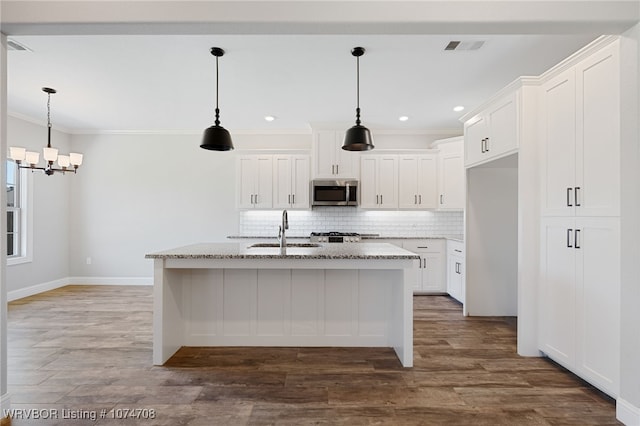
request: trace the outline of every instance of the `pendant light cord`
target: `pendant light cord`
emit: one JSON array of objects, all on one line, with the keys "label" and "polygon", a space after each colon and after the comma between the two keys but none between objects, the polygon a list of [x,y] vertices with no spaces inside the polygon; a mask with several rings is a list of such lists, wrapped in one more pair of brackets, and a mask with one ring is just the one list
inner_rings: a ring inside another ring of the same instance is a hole
[{"label": "pendant light cord", "polygon": [[357,98],[356,119],[356,125],[360,125],[361,123],[360,117],[359,96],[359,56],[356,56],[357,64]]},{"label": "pendant light cord", "polygon": [[51,93],[47,92],[48,97],[47,104],[47,111],[48,131],[48,142],[47,147],[51,149],[51,129],[52,127],[50,115],[50,103]]},{"label": "pendant light cord", "polygon": [[215,126],[219,126],[220,122],[219,117],[218,96],[219,89],[218,82],[218,78],[219,73],[218,66],[218,56],[216,56],[216,99],[215,120]]}]

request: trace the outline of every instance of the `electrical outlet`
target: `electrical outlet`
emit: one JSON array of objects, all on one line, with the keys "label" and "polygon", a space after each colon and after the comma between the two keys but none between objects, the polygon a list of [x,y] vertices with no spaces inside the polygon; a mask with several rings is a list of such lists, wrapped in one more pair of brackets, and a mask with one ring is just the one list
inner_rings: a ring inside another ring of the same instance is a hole
[{"label": "electrical outlet", "polygon": [[91,265],[92,263],[92,259],[91,257],[87,257],[86,259],[86,263],[87,265]]}]

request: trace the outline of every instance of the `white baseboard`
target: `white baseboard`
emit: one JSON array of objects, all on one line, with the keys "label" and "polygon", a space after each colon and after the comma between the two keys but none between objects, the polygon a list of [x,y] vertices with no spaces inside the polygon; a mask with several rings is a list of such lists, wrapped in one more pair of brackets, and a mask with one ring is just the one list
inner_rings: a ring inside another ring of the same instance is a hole
[{"label": "white baseboard", "polygon": [[10,406],[10,397],[9,393],[6,393],[0,396],[0,418],[2,418],[6,417],[5,413],[9,412]]},{"label": "white baseboard", "polygon": [[616,402],[616,416],[617,420],[621,422],[627,426],[640,426],[640,408],[633,405],[627,401],[619,397]]},{"label": "white baseboard", "polygon": [[7,299],[9,302],[55,289],[68,285],[153,285],[153,277],[69,277],[39,284],[16,290],[7,292]]},{"label": "white baseboard", "polygon": [[70,285],[153,285],[153,277],[69,277],[67,283]]},{"label": "white baseboard", "polygon": [[34,285],[24,288],[7,292],[7,299],[9,302],[51,290],[62,287],[69,284],[69,278],[64,278],[48,282]]}]

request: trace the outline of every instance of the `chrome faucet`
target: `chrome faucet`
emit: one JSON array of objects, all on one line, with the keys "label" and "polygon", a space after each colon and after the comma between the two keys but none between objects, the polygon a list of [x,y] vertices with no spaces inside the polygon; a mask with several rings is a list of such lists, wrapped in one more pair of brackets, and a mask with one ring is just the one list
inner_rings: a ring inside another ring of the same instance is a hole
[{"label": "chrome faucet", "polygon": [[286,248],[286,233],[285,231],[289,228],[288,221],[288,214],[286,209],[284,209],[282,215],[282,222],[279,228],[278,239],[280,243],[280,246],[281,252],[284,252]]}]

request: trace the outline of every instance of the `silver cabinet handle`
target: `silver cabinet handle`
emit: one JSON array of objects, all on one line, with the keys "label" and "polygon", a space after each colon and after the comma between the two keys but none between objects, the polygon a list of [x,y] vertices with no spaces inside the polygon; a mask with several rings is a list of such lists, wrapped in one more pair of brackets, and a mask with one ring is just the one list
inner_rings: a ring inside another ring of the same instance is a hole
[{"label": "silver cabinet handle", "polygon": [[485,149],[486,143],[486,138],[483,138],[481,141],[481,152],[483,153],[487,152],[486,147]]},{"label": "silver cabinet handle", "polygon": [[383,204],[383,196],[381,193],[380,198],[380,204]]},{"label": "silver cabinet handle", "polygon": [[566,199],[567,197],[567,206],[571,207],[574,205],[572,204],[571,203],[572,197],[572,193],[570,192],[574,189],[569,187],[567,189]]},{"label": "silver cabinet handle", "polygon": [[332,175],[335,174],[335,165],[332,164]]},{"label": "silver cabinet handle", "polygon": [[292,204],[295,204],[296,203],[295,198],[295,194],[292,194]]},{"label": "silver cabinet handle", "polygon": [[461,253],[462,251],[458,249],[454,249],[455,252],[457,252]]},{"label": "silver cabinet handle", "polygon": [[576,229],[574,232],[574,247],[575,249],[579,249],[581,248],[579,238],[581,230],[580,229]]},{"label": "silver cabinet handle", "polygon": [[419,246],[416,248],[421,249],[428,249],[428,246]]},{"label": "silver cabinet handle", "polygon": [[569,248],[573,248],[573,245],[571,241],[571,236],[573,232],[573,229],[567,229],[567,247]]},{"label": "silver cabinet handle", "polygon": [[254,194],[251,194],[251,199],[250,203],[253,204],[254,204]]},{"label": "silver cabinet handle", "polygon": [[255,194],[255,204],[258,204],[258,194]]},{"label": "silver cabinet handle", "polygon": [[440,196],[440,204],[443,204],[443,199],[444,195],[442,193]]},{"label": "silver cabinet handle", "polygon": [[418,204],[417,201],[417,195],[414,194],[414,204]]},{"label": "silver cabinet handle", "polygon": [[336,174],[339,174],[339,165],[336,165]]},{"label": "silver cabinet handle", "polygon": [[291,194],[289,194],[288,197],[288,204],[291,204]]},{"label": "silver cabinet handle", "polygon": [[574,192],[574,203],[576,207],[582,206],[581,205],[578,197],[579,195],[579,191],[582,189],[579,187],[575,187]]},{"label": "silver cabinet handle", "polygon": [[490,151],[489,146],[490,138],[488,137],[484,140],[486,141],[485,144],[485,152],[489,152]]},{"label": "silver cabinet handle", "polygon": [[376,195],[376,204],[379,204],[379,195]]},{"label": "silver cabinet handle", "polygon": [[417,196],[419,197],[419,204],[422,204],[421,197],[421,195]]}]

